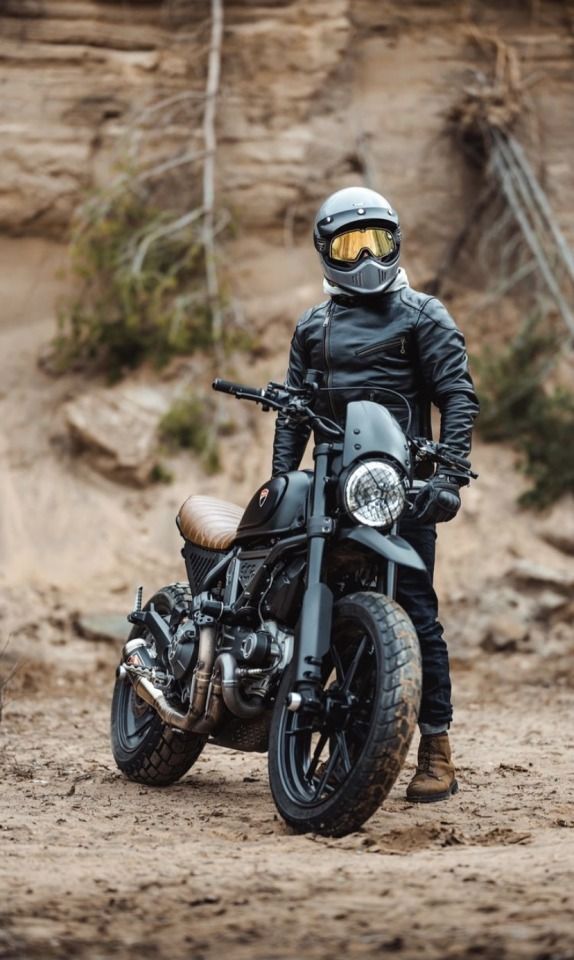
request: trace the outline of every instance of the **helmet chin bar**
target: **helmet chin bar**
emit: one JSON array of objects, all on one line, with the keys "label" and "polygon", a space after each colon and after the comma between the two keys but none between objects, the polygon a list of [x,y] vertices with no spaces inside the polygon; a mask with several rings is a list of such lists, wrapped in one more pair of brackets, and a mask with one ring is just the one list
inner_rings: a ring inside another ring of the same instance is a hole
[{"label": "helmet chin bar", "polygon": [[384,292],[397,276],[399,268],[399,257],[391,264],[383,264],[371,258],[361,260],[357,266],[350,270],[341,270],[321,258],[326,279],[331,283],[353,294],[360,295],[366,295]]}]

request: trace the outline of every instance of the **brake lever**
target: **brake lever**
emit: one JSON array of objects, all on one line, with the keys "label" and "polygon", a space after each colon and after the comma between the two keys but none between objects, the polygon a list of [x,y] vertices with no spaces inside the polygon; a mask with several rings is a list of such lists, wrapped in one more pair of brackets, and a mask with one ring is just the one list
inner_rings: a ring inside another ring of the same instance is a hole
[{"label": "brake lever", "polygon": [[444,454],[439,450],[437,453],[437,462],[441,463],[448,468],[449,467],[453,469],[453,471],[458,471],[468,477],[474,479],[478,479],[478,474],[472,471],[470,462],[467,459],[450,453]]},{"label": "brake lever", "polygon": [[472,471],[470,461],[464,457],[460,457],[454,454],[443,452],[444,448],[441,444],[435,441],[425,439],[411,438],[411,442],[421,459],[427,458],[438,464],[463,472],[465,476],[474,479],[478,479],[478,474]]}]

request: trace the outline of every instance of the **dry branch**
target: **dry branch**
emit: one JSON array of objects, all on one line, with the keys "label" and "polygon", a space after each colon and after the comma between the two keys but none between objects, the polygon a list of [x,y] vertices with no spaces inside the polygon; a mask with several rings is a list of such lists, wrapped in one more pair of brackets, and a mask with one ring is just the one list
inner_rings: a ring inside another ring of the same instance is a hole
[{"label": "dry branch", "polygon": [[197,100],[200,96],[204,105],[202,129],[204,147],[202,151],[193,150],[161,162],[140,174],[139,183],[162,175],[179,166],[201,160],[203,164],[202,191],[202,205],[187,212],[170,223],[153,229],[141,240],[132,261],[132,272],[137,275],[142,271],[147,254],[154,243],[190,226],[197,221],[202,220],[200,235],[205,257],[206,284],[207,300],[212,320],[212,333],[216,343],[221,338],[223,322],[220,291],[217,270],[216,235],[221,226],[215,223],[215,189],[217,140],[216,135],[216,108],[220,85],[223,27],[223,0],[211,0],[211,30],[205,90],[203,94],[188,93],[172,96],[145,109],[139,116],[141,122],[159,109],[165,109],[191,98]]},{"label": "dry branch", "polygon": [[203,242],[205,251],[206,267],[207,295],[212,317],[212,327],[215,340],[220,340],[222,329],[222,315],[216,261],[214,222],[215,194],[216,118],[216,105],[220,82],[222,37],[223,33],[223,7],[222,0],[212,0],[212,28],[206,88],[206,101],[203,128],[205,157],[203,183],[203,208],[204,212],[203,231]]},{"label": "dry branch", "polygon": [[194,163],[204,159],[205,155],[203,151],[190,151],[164,161],[157,164],[141,173],[138,177],[140,183],[162,176],[166,173],[181,166]]},{"label": "dry branch", "polygon": [[140,243],[137,250],[132,263],[132,271],[135,275],[141,273],[146,256],[150,248],[156,241],[186,228],[199,219],[205,211],[200,207],[183,215],[176,220],[152,231],[145,236]]},{"label": "dry branch", "polygon": [[493,152],[492,161],[493,169],[497,174],[501,188],[514,215],[525,240],[539,266],[541,274],[557,304],[564,320],[570,331],[574,336],[574,317],[562,292],[558,281],[547,258],[542,245],[525,212],[518,193],[515,188],[515,179],[510,171],[506,168],[500,154]]},{"label": "dry branch", "polygon": [[557,224],[548,199],[533,171],[531,166],[522,147],[513,137],[508,137],[508,145],[520,169],[522,177],[527,184],[538,207],[545,218],[571,279],[574,281],[574,256],[565,238]]},{"label": "dry branch", "polygon": [[[498,38],[473,30],[469,37],[492,62],[492,74],[489,80],[482,74],[473,85],[466,87],[448,115],[455,133],[482,168],[487,187],[495,184],[519,230],[514,246],[525,246],[537,265],[539,273],[557,306],[570,334],[574,337],[574,313],[570,306],[574,293],[574,257],[559,226],[548,199],[523,150],[512,131],[524,107],[523,93],[526,86],[521,76],[519,60],[514,50]],[[499,217],[492,233],[500,233],[508,217]]]},{"label": "dry branch", "polygon": [[461,96],[450,110],[449,117],[457,134],[476,160],[481,162],[488,153],[490,134],[495,129],[509,131],[522,113],[524,85],[521,75],[519,60],[515,50],[499,38],[474,29],[467,32],[468,39],[487,57],[494,58],[493,76],[489,79],[481,73],[476,75],[473,83],[465,87]]}]

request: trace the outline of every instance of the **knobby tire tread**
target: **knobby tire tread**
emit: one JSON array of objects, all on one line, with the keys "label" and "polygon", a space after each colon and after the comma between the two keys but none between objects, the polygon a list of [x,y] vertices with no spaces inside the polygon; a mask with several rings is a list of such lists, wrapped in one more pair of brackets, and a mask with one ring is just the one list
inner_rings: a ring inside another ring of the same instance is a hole
[{"label": "knobby tire tread", "polygon": [[382,666],[384,674],[379,685],[379,705],[375,708],[376,716],[360,759],[347,780],[337,792],[334,801],[326,801],[324,814],[317,811],[309,817],[293,817],[278,804],[282,816],[298,831],[312,831],[331,836],[343,836],[357,830],[379,807],[392,788],[403,765],[417,724],[422,685],[422,677],[419,642],[412,623],[402,608],[392,599],[373,592],[363,592],[343,598],[337,606],[341,612],[347,604],[359,604],[370,613],[377,628],[378,640],[382,648]]}]

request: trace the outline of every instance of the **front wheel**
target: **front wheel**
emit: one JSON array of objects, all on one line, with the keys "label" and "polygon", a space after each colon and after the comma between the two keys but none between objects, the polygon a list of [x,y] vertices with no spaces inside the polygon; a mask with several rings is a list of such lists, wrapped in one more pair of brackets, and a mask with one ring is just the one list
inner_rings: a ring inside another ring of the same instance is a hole
[{"label": "front wheel", "polygon": [[335,604],[331,645],[323,670],[324,714],[316,719],[301,711],[293,712],[286,708],[285,701],[292,684],[292,668],[287,670],[280,686],[272,720],[269,748],[269,772],[271,789],[279,813],[294,829],[341,837],[359,828],[377,809],[390,791],[405,760],[416,725],[420,703],[422,675],[418,638],[410,619],[398,604],[375,592],[361,592],[344,597]]}]

